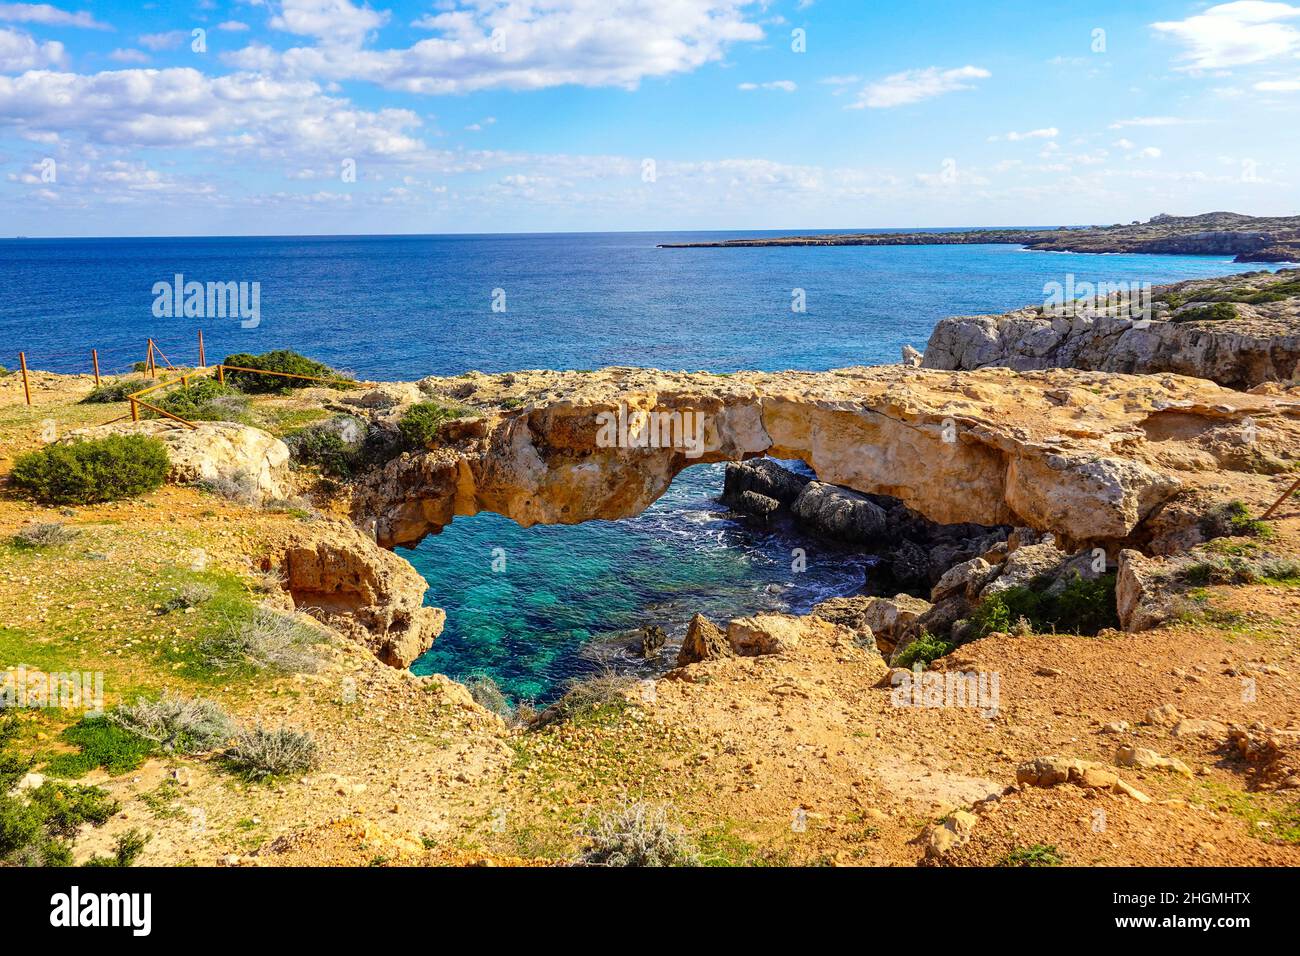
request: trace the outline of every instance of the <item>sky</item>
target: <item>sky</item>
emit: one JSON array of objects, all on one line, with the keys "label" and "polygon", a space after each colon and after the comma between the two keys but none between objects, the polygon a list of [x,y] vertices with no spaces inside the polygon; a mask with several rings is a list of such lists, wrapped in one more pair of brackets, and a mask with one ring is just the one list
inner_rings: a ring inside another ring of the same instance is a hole
[{"label": "sky", "polygon": [[1221,209],[1259,215],[1300,215],[1300,6],[1263,0],[1224,3],[1014,0],[993,3],[859,0],[210,0],[13,3],[0,1],[0,236],[194,235],[818,229],[1108,223]]}]

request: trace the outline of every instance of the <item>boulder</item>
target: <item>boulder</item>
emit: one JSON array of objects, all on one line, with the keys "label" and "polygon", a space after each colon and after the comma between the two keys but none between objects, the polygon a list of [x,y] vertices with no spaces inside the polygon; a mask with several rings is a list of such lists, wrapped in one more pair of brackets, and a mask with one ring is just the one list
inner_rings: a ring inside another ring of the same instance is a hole
[{"label": "boulder", "polygon": [[998,572],[983,558],[976,557],[954,566],[944,573],[937,584],[932,588],[930,599],[932,603],[938,603],[955,594],[973,602],[985,586]]},{"label": "boulder", "polygon": [[720,628],[701,614],[697,613],[690,621],[685,638],[677,656],[676,662],[679,667],[702,661],[731,656],[732,651],[726,635]]},{"label": "boulder", "polygon": [[787,469],[771,458],[760,458],[747,461],[727,463],[724,470],[724,483],[721,502],[734,510],[750,512],[744,505],[746,492],[778,502],[778,506],[788,506],[793,503],[810,479]]},{"label": "boulder", "polygon": [[1164,770],[1177,773],[1190,778],[1194,775],[1188,766],[1176,758],[1163,757],[1151,749],[1127,745],[1117,748],[1114,762],[1119,766],[1143,769]]},{"label": "boulder", "polygon": [[865,495],[819,481],[809,481],[795,501],[791,510],[801,526],[830,538],[851,543],[865,543],[884,536],[887,524],[887,512]]},{"label": "boulder", "polygon": [[638,647],[641,657],[646,660],[657,658],[667,639],[667,635],[663,628],[657,625],[646,625],[641,628],[638,633],[639,640]]},{"label": "boulder", "polygon": [[1131,549],[1120,551],[1116,584],[1116,599],[1118,615],[1122,628],[1129,632],[1143,631],[1155,627],[1169,619],[1173,612],[1171,597],[1158,577],[1159,561],[1146,557],[1139,552]]},{"label": "boulder", "polygon": [[848,632],[814,615],[800,617],[796,615],[768,613],[734,619],[728,623],[727,639],[733,651],[740,656],[753,656],[784,653],[811,639],[832,640],[839,636],[848,636]]}]

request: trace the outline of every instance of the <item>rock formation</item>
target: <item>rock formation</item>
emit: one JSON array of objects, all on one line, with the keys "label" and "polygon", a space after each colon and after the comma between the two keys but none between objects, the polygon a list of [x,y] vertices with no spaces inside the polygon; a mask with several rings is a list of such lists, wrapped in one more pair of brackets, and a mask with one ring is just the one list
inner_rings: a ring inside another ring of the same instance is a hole
[{"label": "rock formation", "polygon": [[1206,379],[1234,388],[1249,388],[1271,381],[1291,381],[1300,371],[1300,270],[1286,270],[1275,274],[1257,273],[1211,280],[1196,280],[1153,289],[1150,315],[1133,311],[1129,301],[1097,302],[1098,308],[1069,306],[1056,312],[1036,306],[1000,315],[946,318],[935,326],[924,355],[923,368],[950,370],[1001,367],[1024,370],[1060,367],[1142,374],[1171,372]]},{"label": "rock formation", "polygon": [[[961,374],[882,366],[817,373],[739,373],[730,377],[617,368],[591,373],[539,371],[423,380],[424,392],[471,408],[475,415],[447,429],[426,452],[401,455],[359,481],[352,500],[353,517],[385,546],[414,543],[460,516],[490,509],[524,525],[618,518],[638,514],[665,491],[678,471],[697,462],[741,460],[762,455],[804,460],[822,481],[865,494],[890,495],[934,522],[1021,526],[1054,533],[1061,545],[1127,543],[1171,498],[1206,483],[1211,468],[1258,472],[1262,459],[1286,466],[1300,446],[1300,404],[1287,395],[1248,395],[1180,377],[1132,377],[1061,369],[1018,374],[996,368]],[[622,406],[661,416],[700,413],[705,424],[704,450],[696,457],[666,443],[620,447],[601,442],[602,418]]]}]

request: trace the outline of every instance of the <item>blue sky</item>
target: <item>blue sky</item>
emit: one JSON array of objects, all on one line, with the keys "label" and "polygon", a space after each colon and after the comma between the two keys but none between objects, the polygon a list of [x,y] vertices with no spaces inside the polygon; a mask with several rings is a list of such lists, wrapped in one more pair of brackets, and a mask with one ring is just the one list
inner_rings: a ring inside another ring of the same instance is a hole
[{"label": "blue sky", "polygon": [[0,2],[0,235],[109,235],[849,228],[1105,222],[1224,209],[1264,215],[1300,214],[1300,5],[1256,0],[1218,4],[1178,2],[868,2],[861,0],[441,0],[395,3],[348,0],[200,0],[172,3]]}]

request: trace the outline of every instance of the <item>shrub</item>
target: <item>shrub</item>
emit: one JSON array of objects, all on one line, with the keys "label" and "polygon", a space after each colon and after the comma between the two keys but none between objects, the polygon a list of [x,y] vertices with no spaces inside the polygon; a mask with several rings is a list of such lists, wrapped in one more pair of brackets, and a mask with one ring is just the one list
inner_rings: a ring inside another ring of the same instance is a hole
[{"label": "shrub", "polygon": [[700,865],[698,849],[684,832],[670,823],[665,808],[641,802],[603,814],[587,837],[589,846],[580,859],[584,865],[619,867],[667,867]]},{"label": "shrub", "polygon": [[995,632],[1007,632],[1017,627],[1023,632],[1025,623],[1035,632],[1058,631],[1088,635],[1119,626],[1115,595],[1116,574],[1108,573],[1093,578],[1077,576],[1057,593],[1049,593],[1050,580],[1038,577],[1027,586],[1014,587],[983,598],[970,619],[975,638]]},{"label": "shrub", "polygon": [[435,440],[443,426],[449,422],[465,416],[467,412],[463,409],[448,405],[435,401],[427,401],[412,405],[404,413],[398,424],[399,430],[407,446],[413,449],[426,447]]},{"label": "shrub", "polygon": [[235,731],[234,722],[217,703],[201,698],[189,698],[166,690],[158,701],[138,698],[135,704],[122,704],[106,716],[112,723],[168,752],[187,754],[209,752],[228,742]]},{"label": "shrub", "polygon": [[499,716],[508,723],[515,718],[515,709],[496,681],[488,675],[480,674],[471,677],[465,681],[465,685],[476,703]]},{"label": "shrub", "polygon": [[199,653],[207,665],[220,669],[246,665],[258,668],[268,668],[298,673],[313,673],[319,669],[321,661],[313,646],[324,640],[324,635],[316,629],[306,625],[295,617],[265,605],[257,605],[248,617],[227,619],[218,631],[200,643]]},{"label": "shrub", "polygon": [[346,386],[351,380],[329,366],[306,357],[290,350],[276,350],[256,355],[245,353],[238,353],[227,356],[222,363],[246,368],[327,379],[332,382],[315,382],[270,375],[259,375],[251,372],[225,371],[225,378],[228,384],[248,393],[282,393],[311,386],[326,387]]},{"label": "shrub", "polygon": [[117,838],[113,856],[94,856],[84,864],[89,867],[131,867],[142,852],[150,837],[133,828]]},{"label": "shrub", "polygon": [[64,740],[78,746],[79,752],[57,754],[46,765],[47,771],[57,776],[79,777],[98,767],[103,767],[111,774],[120,774],[136,769],[155,749],[153,743],[111,721],[105,716],[87,717],[65,729],[61,735]]},{"label": "shrub", "polygon": [[221,474],[215,477],[203,479],[199,484],[204,490],[247,507],[254,508],[262,502],[262,492],[255,477],[243,469]]},{"label": "shrub", "polygon": [[26,526],[14,538],[15,543],[21,547],[38,548],[53,547],[69,543],[77,538],[79,532],[75,529],[58,522],[38,523]]},{"label": "shrub", "polygon": [[137,435],[113,435],[107,437],[52,445],[21,456],[14,462],[13,480],[40,502],[48,504],[89,504],[126,498],[154,490],[162,484],[168,470],[166,446],[159,439]]},{"label": "shrub", "polygon": [[185,610],[197,607],[208,602],[218,593],[218,589],[213,585],[202,582],[191,582],[181,586],[176,593],[161,604],[159,610],[164,614],[179,610]]},{"label": "shrub", "polygon": [[954,650],[954,644],[934,636],[923,630],[917,638],[903,648],[891,661],[891,666],[905,668],[909,668],[919,661],[924,667]]},{"label": "shrub", "polygon": [[631,682],[631,678],[607,670],[594,676],[571,680],[565,693],[556,701],[544,709],[532,722],[532,727],[539,728],[553,723],[572,720],[577,718],[619,714],[627,708],[628,702],[625,693]]},{"label": "shrub", "polygon": [[1233,500],[1215,506],[1205,513],[1200,520],[1200,530],[1209,539],[1220,537],[1239,536],[1257,537],[1268,541],[1273,535],[1273,529],[1265,522],[1252,518],[1248,507],[1241,500]]},{"label": "shrub", "polygon": [[310,734],[285,727],[269,730],[260,725],[241,731],[223,754],[223,761],[234,771],[252,780],[261,780],[310,771],[319,765],[319,748]]},{"label": "shrub", "polygon": [[82,403],[110,403],[126,401],[128,395],[144,388],[151,384],[148,379],[140,378],[125,378],[102,384],[94,388],[86,397],[82,399]]},{"label": "shrub", "polygon": [[1206,321],[1229,321],[1237,318],[1237,311],[1235,306],[1228,302],[1218,302],[1207,305],[1198,305],[1186,308],[1176,314],[1171,316],[1170,321],[1179,323],[1183,322]]},{"label": "shrub", "polygon": [[[248,399],[235,389],[212,378],[199,378],[187,385],[175,388],[164,393],[149,396],[147,400],[163,410],[184,419],[195,421],[242,421],[247,417]],[[148,409],[143,409],[145,416],[152,418],[161,417]]]},{"label": "shrub", "polygon": [[339,416],[330,420],[307,426],[286,437],[285,442],[296,461],[302,464],[318,466],[324,474],[340,478],[349,478],[364,465],[368,428],[364,423],[350,416]]}]

